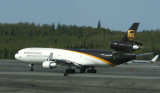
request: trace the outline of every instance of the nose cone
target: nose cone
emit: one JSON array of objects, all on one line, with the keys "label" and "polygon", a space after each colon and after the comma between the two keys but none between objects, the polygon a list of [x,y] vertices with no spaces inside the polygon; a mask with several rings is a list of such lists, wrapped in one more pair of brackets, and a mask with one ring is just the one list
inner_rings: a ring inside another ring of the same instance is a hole
[{"label": "nose cone", "polygon": [[18,54],[15,54],[15,59],[18,59]]}]

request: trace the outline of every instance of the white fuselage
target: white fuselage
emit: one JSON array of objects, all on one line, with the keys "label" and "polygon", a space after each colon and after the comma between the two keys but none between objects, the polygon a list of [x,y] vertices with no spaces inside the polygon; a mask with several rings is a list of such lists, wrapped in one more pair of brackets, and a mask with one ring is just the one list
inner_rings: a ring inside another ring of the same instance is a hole
[{"label": "white fuselage", "polygon": [[109,64],[111,63],[107,61],[99,58],[95,56],[90,55],[78,52],[62,49],[52,48],[51,48],[27,48],[23,49],[19,51],[15,54],[15,58],[18,60],[22,61],[22,62],[38,64],[42,64],[43,62],[47,60],[51,53],[53,53],[53,55],[52,59],[60,60],[64,60],[69,63],[70,62],[84,66],[112,66],[112,64]]}]

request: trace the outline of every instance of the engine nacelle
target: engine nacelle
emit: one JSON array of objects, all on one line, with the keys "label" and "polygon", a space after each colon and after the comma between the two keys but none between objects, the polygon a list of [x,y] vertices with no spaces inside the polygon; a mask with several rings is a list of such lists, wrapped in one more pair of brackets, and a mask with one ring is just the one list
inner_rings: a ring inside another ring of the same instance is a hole
[{"label": "engine nacelle", "polygon": [[46,61],[42,63],[42,67],[44,68],[48,68],[52,69],[58,66],[57,65],[54,61]]},{"label": "engine nacelle", "polygon": [[139,50],[141,47],[137,45],[133,45],[133,50]]},{"label": "engine nacelle", "polygon": [[117,51],[129,52],[137,50],[141,49],[140,48],[140,46],[138,45],[132,44],[134,43],[127,42],[115,41],[111,41],[110,44],[110,48],[115,49]]}]

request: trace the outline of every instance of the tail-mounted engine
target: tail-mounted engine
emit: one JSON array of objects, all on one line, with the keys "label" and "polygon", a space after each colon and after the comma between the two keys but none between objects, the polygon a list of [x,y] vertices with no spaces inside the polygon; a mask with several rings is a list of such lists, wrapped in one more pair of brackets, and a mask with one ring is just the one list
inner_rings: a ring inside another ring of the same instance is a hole
[{"label": "tail-mounted engine", "polygon": [[134,50],[139,50],[141,48],[142,44],[142,43],[135,41],[129,42],[115,41],[111,41],[109,45],[110,47],[111,48],[117,51],[127,52],[136,51]]},{"label": "tail-mounted engine", "polygon": [[52,69],[58,66],[57,65],[54,61],[44,61],[42,64],[43,68],[48,68]]}]

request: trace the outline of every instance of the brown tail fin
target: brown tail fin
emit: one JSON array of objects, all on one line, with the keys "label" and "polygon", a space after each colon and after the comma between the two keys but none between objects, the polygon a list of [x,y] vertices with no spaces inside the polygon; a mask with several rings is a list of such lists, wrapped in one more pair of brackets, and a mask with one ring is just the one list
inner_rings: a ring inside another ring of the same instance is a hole
[{"label": "brown tail fin", "polygon": [[123,37],[121,41],[126,42],[132,41],[134,38],[139,25],[139,23],[133,23],[132,25],[128,30]]}]

